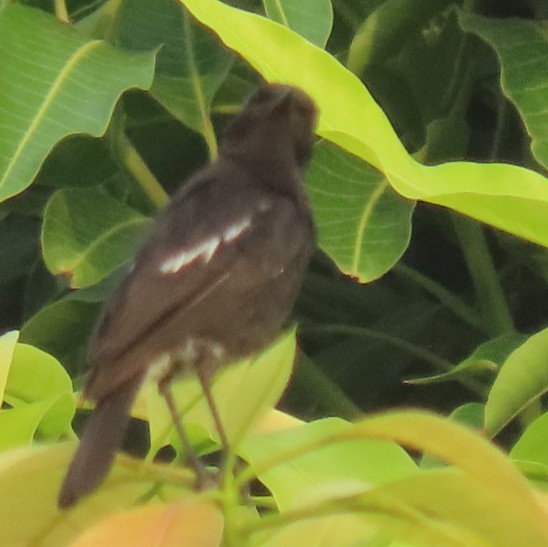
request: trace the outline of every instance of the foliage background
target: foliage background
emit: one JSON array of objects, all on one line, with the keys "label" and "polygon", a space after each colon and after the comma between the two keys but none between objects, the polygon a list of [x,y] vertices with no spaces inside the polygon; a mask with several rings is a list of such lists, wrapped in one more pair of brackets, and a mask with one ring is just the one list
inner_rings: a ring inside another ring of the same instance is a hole
[{"label": "foliage background", "polygon": [[[426,408],[482,428],[519,462],[521,471],[541,487],[546,484],[546,421],[542,398],[548,386],[546,313],[548,268],[548,146],[548,31],[544,1],[359,0],[233,1],[224,6],[215,1],[133,0],[46,2],[3,2],[0,25],[0,329],[12,332],[1,338],[2,447],[7,449],[70,437],[75,402],[66,369],[78,389],[85,373],[84,344],[100,306],[145,234],[148,219],[186,175],[216,155],[217,135],[263,78],[302,86],[320,105],[319,139],[307,180],[319,232],[319,247],[298,302],[300,358],[279,407],[312,423],[297,433],[242,441],[239,453],[254,465],[278,446],[280,462],[291,443],[331,446],[332,454],[323,453],[312,491],[281,464],[279,476],[260,476],[283,515],[313,498],[325,501],[328,510],[366,513],[371,520],[329,526],[334,544],[385,545],[395,537],[407,544],[478,545],[548,545],[548,534],[532,495],[508,457],[445,420],[429,422],[421,415],[395,414],[382,431],[366,421],[345,433],[348,424],[320,420],[328,415],[357,421],[363,412],[412,407]],[[256,419],[276,403],[291,375],[292,338],[281,342],[255,375],[249,363],[223,378],[218,394],[235,439],[245,438]],[[21,491],[35,458],[58,470],[36,498],[45,528],[52,518],[53,498],[68,453],[62,444],[47,452],[5,453],[4,502],[8,511]],[[134,412],[150,423],[150,434],[136,423],[131,433],[134,452],[152,458],[170,440],[165,417],[151,387]],[[435,469],[415,477],[415,467],[394,443],[379,452],[354,444],[350,463],[338,447],[340,435],[387,438],[436,455],[466,473],[456,478],[425,456],[422,466]],[[208,452],[213,444],[208,422],[190,386],[181,387],[196,442]],[[137,495],[134,466],[115,470],[131,488],[98,511],[83,507],[78,530]],[[309,520],[293,525],[280,521],[278,539],[258,537],[257,544],[289,544],[302,533],[309,545],[322,544]],[[376,485],[389,483],[382,496],[341,487],[341,480],[366,480]],[[449,492],[468,509],[461,521],[441,503]],[[525,515],[509,517],[505,503],[522,494]],[[243,533],[228,515],[224,501],[225,542]],[[24,515],[14,518],[22,546],[30,533]],[[221,522],[216,508],[197,506],[206,521]],[[72,536],[62,526],[58,536],[40,533],[56,544]],[[493,465],[501,474],[481,485],[476,484]],[[164,500],[178,498],[168,480]],[[311,506],[309,515],[318,518],[326,508]],[[336,487],[325,477],[338,468]],[[409,495],[417,490],[425,495],[421,503]],[[382,461],[388,461],[386,477],[379,472]],[[382,506],[384,519],[370,516]],[[381,531],[371,536],[372,522]],[[356,462],[369,461],[366,471]],[[480,515],[482,505],[493,512]]]}]

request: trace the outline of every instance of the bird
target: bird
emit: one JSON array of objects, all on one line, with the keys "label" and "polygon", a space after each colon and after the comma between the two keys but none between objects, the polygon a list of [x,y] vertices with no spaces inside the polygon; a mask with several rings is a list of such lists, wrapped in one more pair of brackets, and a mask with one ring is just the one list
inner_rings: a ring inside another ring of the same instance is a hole
[{"label": "bird", "polygon": [[[122,443],[129,421],[131,406],[145,378],[159,358],[168,356],[168,370],[159,382],[160,392],[166,396],[174,377],[187,374],[197,374],[209,402],[209,381],[217,370],[241,359],[251,357],[266,349],[287,325],[316,243],[316,232],[304,182],[305,172],[313,151],[318,110],[310,96],[298,87],[278,83],[260,86],[228,126],[220,144],[217,159],[196,172],[176,191],[168,204],[155,218],[148,238],[137,252],[130,271],[109,297],[90,336],[86,358],[91,370],[83,391],[84,398],[96,403],[61,487],[58,499],[59,509],[69,508],[99,487],[107,474]],[[166,397],[170,410],[174,403]]]}]

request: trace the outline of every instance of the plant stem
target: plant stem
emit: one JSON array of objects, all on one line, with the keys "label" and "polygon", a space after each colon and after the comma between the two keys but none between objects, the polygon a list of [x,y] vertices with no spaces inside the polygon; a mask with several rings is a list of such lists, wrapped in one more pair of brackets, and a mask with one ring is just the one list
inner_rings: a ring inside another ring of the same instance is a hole
[{"label": "plant stem", "polygon": [[355,419],[362,414],[360,408],[353,403],[348,397],[315,363],[307,358],[300,360],[295,372],[295,381],[305,386],[313,386],[315,399],[321,401],[322,408],[327,409],[329,414],[333,414],[342,418],[349,420]]},{"label": "plant stem", "polygon": [[515,330],[512,317],[499,280],[486,239],[483,228],[477,223],[453,213],[452,221],[463,252],[466,263],[472,279],[477,297],[481,305],[486,326],[491,335],[498,336]]},{"label": "plant stem", "polygon": [[407,278],[423,289],[428,293],[434,296],[447,308],[456,316],[471,326],[479,330],[486,330],[481,317],[469,306],[460,298],[432,279],[416,270],[400,262],[393,269],[393,271]]},{"label": "plant stem", "polygon": [[392,335],[387,334],[364,327],[343,325],[321,325],[305,324],[302,327],[305,332],[310,331],[314,331],[330,333],[346,334],[356,336],[370,338],[382,341],[407,352],[422,360],[431,364],[435,369],[445,371],[452,370],[454,364],[434,354],[407,341]]},{"label": "plant stem", "polygon": [[115,153],[123,165],[131,174],[152,203],[159,209],[166,204],[169,198],[166,192],[136,150],[122,129],[114,135],[113,141]]},{"label": "plant stem", "polygon": [[70,20],[67,8],[64,0],[55,0],[54,2],[56,18],[65,23],[70,23]]}]

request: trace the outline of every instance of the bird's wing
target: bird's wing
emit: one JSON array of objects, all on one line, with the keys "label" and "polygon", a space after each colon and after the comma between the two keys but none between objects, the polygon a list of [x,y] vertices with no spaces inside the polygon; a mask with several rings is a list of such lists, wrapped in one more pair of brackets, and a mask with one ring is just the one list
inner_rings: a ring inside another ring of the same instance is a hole
[{"label": "bird's wing", "polygon": [[[301,249],[309,233],[292,233],[292,226],[298,226],[299,211],[294,201],[283,196],[262,192],[260,186],[244,185],[230,179],[228,169],[222,170],[222,184],[215,177],[220,176],[217,167],[203,173],[207,180],[181,199],[175,198],[171,205],[158,217],[152,237],[137,257],[134,269],[111,297],[89,343],[88,356],[95,378],[111,376],[98,382],[103,385],[118,386],[137,370],[147,365],[151,356],[148,351],[157,356],[157,348],[147,346],[147,340],[176,314],[182,337],[186,336],[184,314],[197,314],[199,307],[211,292],[223,285],[234,294],[240,292],[243,297],[279,274]],[[136,348],[142,348],[142,363],[119,366],[124,360],[124,354]],[[91,385],[88,393],[94,398],[99,397]]]}]

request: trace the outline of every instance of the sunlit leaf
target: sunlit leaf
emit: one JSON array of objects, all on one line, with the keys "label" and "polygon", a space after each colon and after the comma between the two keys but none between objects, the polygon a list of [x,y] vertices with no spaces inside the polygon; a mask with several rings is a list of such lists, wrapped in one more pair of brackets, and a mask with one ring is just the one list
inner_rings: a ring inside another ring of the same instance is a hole
[{"label": "sunlit leaf", "polygon": [[13,358],[13,354],[20,334],[16,331],[11,331],[0,336],[0,404],[4,399],[4,395],[8,377]]},{"label": "sunlit leaf", "polygon": [[[408,154],[384,113],[359,79],[343,67],[336,59],[289,30],[255,14],[238,10],[215,0],[180,0],[202,22],[215,30],[228,47],[238,52],[267,80],[289,83],[300,87],[310,94],[319,106],[321,112],[318,133],[328,139],[365,160],[384,173],[391,185],[403,196],[445,206],[541,244],[548,245],[548,185],[545,177],[535,172],[514,165],[453,162],[432,166],[421,165]],[[292,62],[297,57],[300,63]]]},{"label": "sunlit leaf", "polygon": [[495,435],[528,404],[539,397],[548,390],[548,329],[544,329],[530,337],[527,341],[511,353],[503,365],[490,391],[485,410],[485,427],[491,434]]},{"label": "sunlit leaf", "polygon": [[223,518],[221,513],[215,506],[202,502],[187,503],[183,502],[166,505],[143,507],[122,513],[115,514],[103,520],[87,531],[73,543],[71,547],[95,547],[99,545],[115,545],[119,547],[148,547],[152,545],[159,547],[177,547],[185,545],[192,547],[218,547],[221,543],[223,528]]},{"label": "sunlit leaf", "polygon": [[[2,515],[0,522],[0,544],[12,547],[27,547],[33,543],[48,547],[56,547],[68,545],[88,528],[108,515],[127,509],[146,493],[161,476],[158,465],[146,467],[159,475],[155,476],[146,473],[141,463],[126,457],[118,457],[106,482],[97,492],[81,501],[77,506],[67,511],[60,512],[57,507],[57,498],[61,482],[75,449],[75,443],[65,443],[56,445],[15,449],[0,454],[0,511]],[[184,493],[180,486],[175,488],[167,484],[161,489],[164,501],[181,500]],[[177,470],[173,469],[170,476],[177,476]]]},{"label": "sunlit leaf", "polygon": [[530,473],[536,478],[543,476],[544,482],[548,481],[548,444],[546,440],[548,437],[548,413],[544,413],[530,424],[529,424],[511,450],[510,455],[522,469]]},{"label": "sunlit leaf", "polygon": [[[256,464],[260,470],[264,462],[279,458],[278,464],[259,472],[260,479],[273,494],[277,504],[281,510],[286,510],[318,499],[319,491],[329,488],[330,483],[345,484],[363,487],[385,483],[416,472],[417,468],[405,451],[393,443],[367,439],[356,439],[349,443],[330,442],[330,438],[339,434],[343,435],[350,432],[354,426],[342,420],[333,418],[310,423],[283,431],[262,435],[251,436],[244,442],[242,452],[252,467]],[[294,456],[286,459],[285,455],[290,453]]]},{"label": "sunlit leaf", "polygon": [[[235,448],[246,432],[253,428],[266,412],[276,404],[287,385],[292,370],[295,356],[296,344],[294,331],[290,331],[279,339],[274,345],[257,357],[236,364],[221,371],[216,375],[212,392],[228,439]],[[211,438],[218,438],[216,427],[199,382],[196,377],[192,376],[172,386],[175,399],[179,404],[185,425],[199,425],[203,431],[209,432]],[[147,387],[141,397],[146,399],[146,404],[142,401],[137,403],[150,421],[151,443],[153,451],[158,450],[172,438],[177,445],[177,437],[173,430],[172,417],[168,414],[165,402],[158,392],[156,382],[152,381]]]}]

